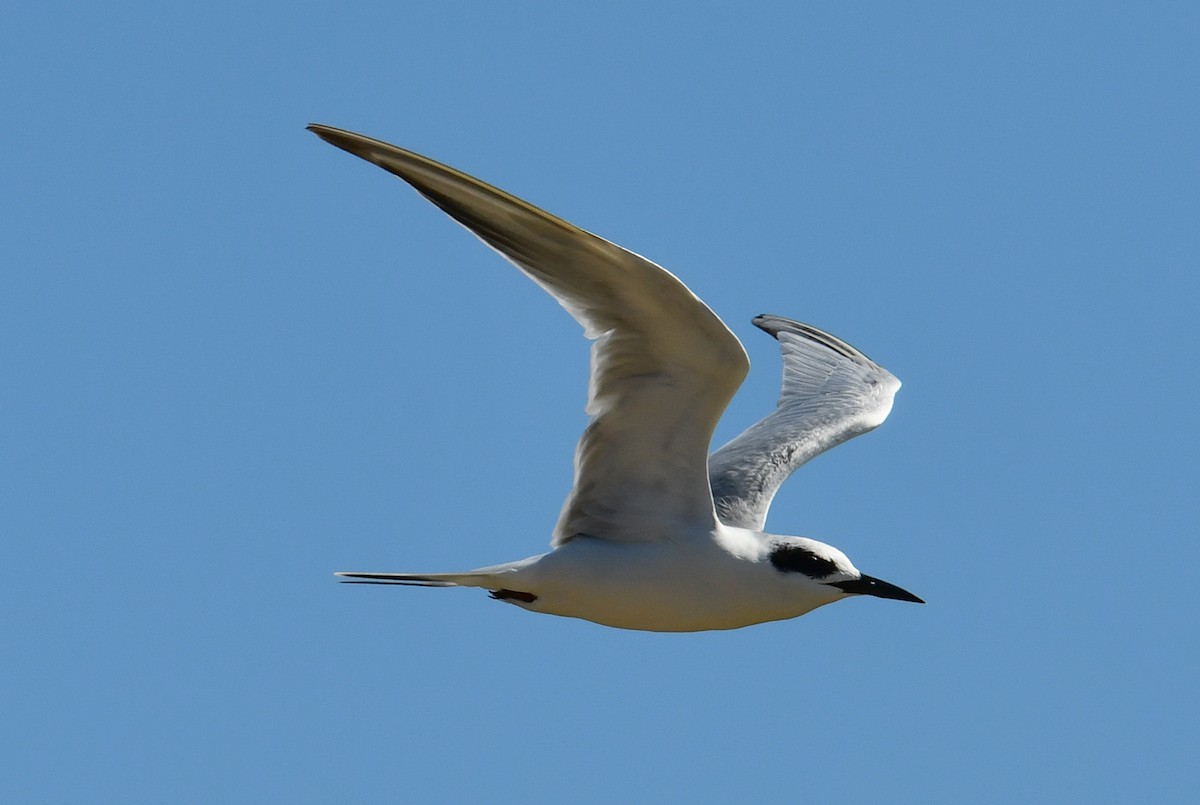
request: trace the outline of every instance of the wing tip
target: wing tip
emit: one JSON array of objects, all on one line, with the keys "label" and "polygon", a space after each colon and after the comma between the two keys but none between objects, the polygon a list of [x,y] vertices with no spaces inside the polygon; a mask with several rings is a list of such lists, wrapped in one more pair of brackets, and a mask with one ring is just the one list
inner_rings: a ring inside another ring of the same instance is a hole
[{"label": "wing tip", "polygon": [[752,319],[752,323],[778,340],[781,333],[789,333],[804,338],[852,360],[870,360],[867,356],[845,341],[814,326],[773,314],[761,314]]},{"label": "wing tip", "polygon": [[310,132],[325,140],[329,140],[330,137],[333,137],[342,132],[342,130],[324,124],[316,123],[311,123],[305,126],[306,131]]},{"label": "wing tip", "polygon": [[390,147],[386,143],[349,131],[318,123],[311,123],[306,126],[306,130],[314,134],[324,141],[361,158],[372,161],[370,154],[381,146]]}]

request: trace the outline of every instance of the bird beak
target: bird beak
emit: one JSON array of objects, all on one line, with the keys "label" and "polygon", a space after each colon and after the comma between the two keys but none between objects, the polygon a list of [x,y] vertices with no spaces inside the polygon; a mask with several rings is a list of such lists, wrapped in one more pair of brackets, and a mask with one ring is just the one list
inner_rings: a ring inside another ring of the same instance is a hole
[{"label": "bird beak", "polygon": [[849,594],[861,594],[890,599],[919,603],[925,603],[922,599],[895,585],[867,575],[862,575],[859,579],[840,582],[835,582],[830,584]]}]

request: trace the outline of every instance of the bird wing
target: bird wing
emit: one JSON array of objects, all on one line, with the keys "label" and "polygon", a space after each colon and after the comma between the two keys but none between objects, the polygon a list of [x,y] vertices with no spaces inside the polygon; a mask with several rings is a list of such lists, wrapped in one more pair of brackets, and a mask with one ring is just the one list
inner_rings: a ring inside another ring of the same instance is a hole
[{"label": "bird wing", "polygon": [[763,531],[771,502],[781,484],[800,466],[818,454],[882,424],[890,412],[900,381],[847,343],[817,328],[776,316],[761,315],[752,322],[779,340],[783,359],[782,391],[776,410],[709,456],[709,475],[718,516],[724,524]]},{"label": "bird wing", "polygon": [[556,546],[580,534],[621,542],[642,542],[675,539],[688,532],[709,531],[718,524],[706,472],[707,453],[715,424],[746,375],[750,363],[741,344],[718,317],[671,273],[651,262],[464,173],[398,147],[357,134],[313,124],[307,128],[325,140],[396,175],[510,261],[555,298],[584,328],[586,337],[593,340],[587,413],[592,417],[576,449],[574,486],[565,502],[551,542]]}]

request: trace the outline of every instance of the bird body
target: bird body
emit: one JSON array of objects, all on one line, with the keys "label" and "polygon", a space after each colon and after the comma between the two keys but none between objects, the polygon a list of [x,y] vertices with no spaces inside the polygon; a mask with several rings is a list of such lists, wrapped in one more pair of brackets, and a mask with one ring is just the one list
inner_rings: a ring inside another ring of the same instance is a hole
[{"label": "bird body", "polygon": [[[690,631],[732,629],[768,621],[793,618],[846,595],[828,582],[856,578],[853,567],[840,551],[816,541],[770,535],[720,524],[713,532],[680,536],[678,540],[620,543],[587,537],[576,538],[551,552],[514,562],[458,574],[386,574],[350,573],[342,575],[385,582],[476,587],[496,591],[493,596],[533,612],[580,618],[613,627],[654,631]],[[822,582],[775,568],[770,561],[772,547],[793,542],[829,556],[845,568]]]},{"label": "bird body", "polygon": [[783,390],[775,411],[710,456],[707,449],[716,423],[750,367],[740,342],[716,315],[671,273],[643,258],[461,172],[395,146],[342,130],[313,124],[316,135],[397,175],[545,288],[582,326],[593,344],[587,412],[591,418],[576,450],[575,481],[553,533],[550,552],[514,562],[457,573],[434,574],[341,572],[351,583],[476,587],[489,590],[493,597],[531,611],[585,619],[612,627],[656,631],[727,629],[795,617],[844,597],[861,594],[919,602],[910,592],[861,573],[839,549],[813,539],[773,535],[763,531],[769,505],[780,485],[797,467],[821,452],[879,425],[888,416],[899,381],[850,345],[814,327],[777,316],[758,316],[753,322],[780,341],[784,364]]}]

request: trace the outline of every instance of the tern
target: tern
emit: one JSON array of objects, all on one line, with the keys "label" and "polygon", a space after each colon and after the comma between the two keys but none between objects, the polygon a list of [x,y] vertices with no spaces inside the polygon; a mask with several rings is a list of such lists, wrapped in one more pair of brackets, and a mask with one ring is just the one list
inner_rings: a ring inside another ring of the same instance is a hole
[{"label": "tern", "polygon": [[773,412],[709,456],[714,427],[748,372],[750,363],[742,344],[713,311],[672,274],[656,264],[462,172],[402,148],[349,131],[313,124],[307,128],[325,141],[393,173],[524,272],[577,320],[592,343],[586,427],[576,449],[574,483],[554,529],[549,552],[512,562],[455,573],[339,572],[352,583],[482,588],[494,598],[529,611],[583,619],[611,627],[664,632],[724,630],[797,617],[831,602],[858,595],[925,603],[899,587],[860,572],[841,550],[813,539],[764,532],[772,497],[794,470],[818,454],[880,425],[890,412],[900,381],[851,345],[812,326],[773,315],[759,315],[752,322],[778,340],[783,354],[782,393]]}]

